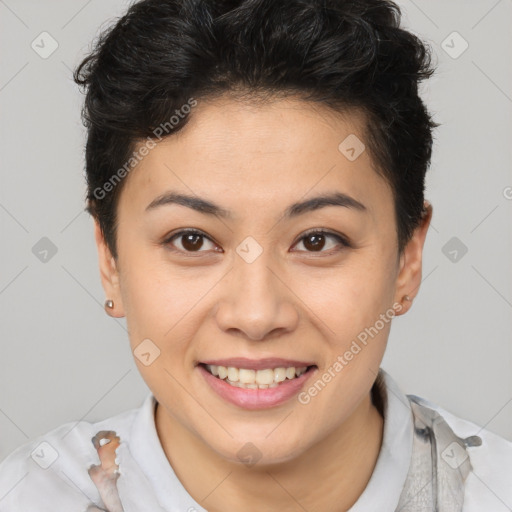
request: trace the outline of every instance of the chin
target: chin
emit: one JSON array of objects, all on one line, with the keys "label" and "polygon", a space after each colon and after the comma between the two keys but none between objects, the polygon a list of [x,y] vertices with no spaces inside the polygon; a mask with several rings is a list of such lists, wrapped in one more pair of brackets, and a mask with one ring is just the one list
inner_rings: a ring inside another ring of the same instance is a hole
[{"label": "chin", "polygon": [[[230,439],[227,443],[220,446],[214,442],[210,444],[207,439],[203,441],[221,457],[230,463],[234,463],[249,467],[256,466],[259,468],[266,466],[274,466],[278,464],[282,464],[295,460],[304,450],[303,441],[287,435],[284,441],[281,436],[276,436],[275,439],[270,439],[274,433],[268,437],[266,428],[263,432],[261,429],[257,435],[238,436],[234,439]],[[273,431],[270,428],[268,432]]]}]

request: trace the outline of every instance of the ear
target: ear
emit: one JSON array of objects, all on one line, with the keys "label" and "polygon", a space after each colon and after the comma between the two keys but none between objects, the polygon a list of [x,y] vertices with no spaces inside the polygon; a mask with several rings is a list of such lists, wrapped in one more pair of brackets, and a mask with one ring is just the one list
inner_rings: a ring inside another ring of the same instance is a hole
[{"label": "ear", "polygon": [[119,275],[116,263],[106,243],[98,221],[94,218],[94,232],[98,253],[100,274],[103,288],[107,299],[113,300],[114,308],[105,308],[108,314],[113,317],[120,318],[125,316],[121,295],[119,283]]},{"label": "ear", "polygon": [[[412,237],[404,248],[403,252],[400,257],[400,267],[396,283],[395,302],[402,305],[402,309],[397,312],[397,316],[403,314],[408,311],[419,290],[422,278],[422,259],[424,243],[431,220],[433,211],[432,206],[428,201],[424,201],[424,213],[420,223],[414,231]],[[404,296],[408,296],[411,300],[403,300]]]}]

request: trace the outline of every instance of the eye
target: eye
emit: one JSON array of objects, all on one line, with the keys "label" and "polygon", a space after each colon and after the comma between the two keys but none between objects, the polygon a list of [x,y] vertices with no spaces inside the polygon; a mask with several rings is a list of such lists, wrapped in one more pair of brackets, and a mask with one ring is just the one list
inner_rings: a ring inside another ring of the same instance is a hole
[{"label": "eye", "polygon": [[[218,247],[207,235],[200,231],[195,229],[186,229],[173,234],[163,242],[165,246],[172,245],[171,249],[186,253],[194,253],[207,252],[212,249],[218,251]],[[304,246],[306,252],[323,252],[321,253],[338,252],[331,250],[337,246],[341,246],[340,250],[345,247],[351,247],[350,243],[341,235],[328,231],[320,229],[313,229],[301,237],[299,241],[294,247],[301,244]],[[212,247],[207,247],[209,242]],[[205,239],[207,243],[205,246]]]},{"label": "eye", "polygon": [[[200,231],[193,229],[179,231],[168,238],[164,241],[164,245],[170,244],[175,246],[178,251],[189,253],[194,252],[206,252],[212,249],[212,247],[208,248],[206,243],[206,250],[200,250],[205,248],[204,240],[207,240],[213,247],[214,250],[216,246],[210,238]],[[174,242],[176,239],[177,243]]]},{"label": "eye", "polygon": [[[338,234],[320,229],[310,230],[310,231],[301,237],[297,245],[303,244],[307,252],[338,252],[336,251],[330,251],[338,245],[342,245],[342,248],[351,246],[345,238]],[[331,243],[327,242],[330,238]],[[337,242],[333,244],[332,241]],[[327,250],[323,250],[326,248],[327,246]]]}]

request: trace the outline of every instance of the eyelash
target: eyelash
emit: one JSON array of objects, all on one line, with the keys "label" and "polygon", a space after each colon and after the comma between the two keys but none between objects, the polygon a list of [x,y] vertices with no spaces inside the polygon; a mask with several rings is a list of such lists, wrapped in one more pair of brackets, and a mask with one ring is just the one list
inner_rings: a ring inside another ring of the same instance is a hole
[{"label": "eyelash", "polygon": [[[195,257],[201,253],[206,251],[185,251],[172,247],[171,246],[171,242],[176,239],[186,235],[197,235],[205,238],[215,244],[215,242],[203,232],[196,229],[186,229],[173,234],[168,237],[163,241],[163,245],[168,247],[170,250]],[[295,245],[302,241],[309,236],[313,234],[326,236],[334,238],[338,243],[342,245],[342,248],[351,248],[352,246],[350,242],[343,236],[333,232],[319,228],[313,228],[304,233],[294,245]],[[324,254],[331,255],[343,249],[340,249],[333,251],[332,249],[327,251],[298,251],[300,252],[304,252],[312,254]]]}]

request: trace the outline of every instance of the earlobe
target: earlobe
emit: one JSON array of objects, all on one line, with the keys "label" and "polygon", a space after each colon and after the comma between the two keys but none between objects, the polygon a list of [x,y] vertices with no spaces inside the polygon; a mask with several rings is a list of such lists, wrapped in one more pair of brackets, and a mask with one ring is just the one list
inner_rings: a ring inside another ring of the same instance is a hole
[{"label": "earlobe", "polygon": [[105,306],[105,310],[108,315],[113,317],[120,318],[125,316],[120,290],[119,275],[116,262],[111,253],[105,241],[99,222],[95,218],[94,223],[94,231],[98,254],[99,267],[102,284],[106,297]]},{"label": "earlobe", "polygon": [[396,283],[395,301],[402,305],[397,315],[403,314],[409,310],[415,297],[418,293],[422,278],[422,265],[423,249],[433,212],[432,205],[427,201],[425,201],[423,215],[411,238],[404,248],[400,258],[400,268]]}]

